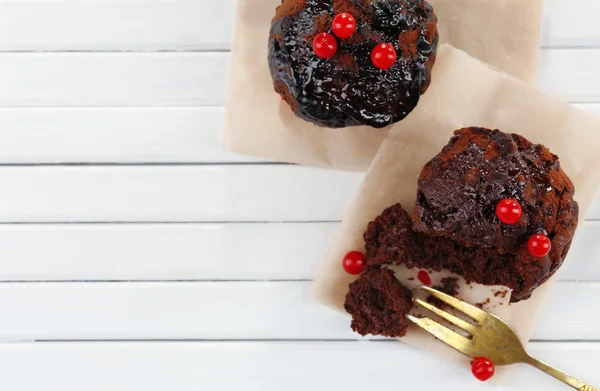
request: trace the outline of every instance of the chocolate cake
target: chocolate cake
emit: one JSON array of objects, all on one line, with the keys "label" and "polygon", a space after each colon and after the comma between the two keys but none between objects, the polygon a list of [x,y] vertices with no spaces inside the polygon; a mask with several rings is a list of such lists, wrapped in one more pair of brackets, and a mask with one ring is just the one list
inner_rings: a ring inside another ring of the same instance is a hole
[{"label": "chocolate cake", "polygon": [[[286,101],[297,116],[320,126],[335,128],[359,125],[381,128],[403,119],[415,108],[421,94],[425,93],[431,80],[431,70],[435,61],[438,40],[437,19],[431,6],[423,0],[283,0],[277,10],[270,30],[268,59],[275,90]],[[350,14],[355,22],[355,31],[348,38],[340,38],[332,28],[333,18],[344,13]],[[373,50],[384,43],[393,48],[395,55],[388,69],[378,68],[376,60],[372,59]],[[313,45],[317,36],[327,32],[331,44],[330,53],[326,59],[318,56]]]},{"label": "chocolate cake", "polygon": [[[425,166],[419,179],[418,195],[412,220],[399,204],[387,209],[369,225],[364,235],[366,250],[366,261],[368,268],[391,264],[404,264],[410,268],[416,267],[438,271],[445,269],[462,276],[467,280],[486,285],[502,285],[513,289],[511,301],[517,302],[528,298],[534,290],[552,276],[562,264],[570,246],[578,220],[578,205],[573,199],[574,188],[570,180],[562,170],[557,157],[540,145],[535,145],[520,136],[479,128],[460,129],[442,152]],[[522,215],[516,224],[504,224],[499,221],[495,211],[498,202],[508,197],[516,200],[522,205]],[[531,254],[527,246],[529,238],[541,232],[550,239],[551,248],[548,254],[540,257]]]},{"label": "chocolate cake", "polygon": [[[465,128],[457,130],[447,146],[424,167],[418,181],[418,193],[412,219],[399,203],[391,206],[369,224],[364,234],[366,271],[350,288],[345,304],[346,311],[353,315],[352,328],[359,333],[399,337],[405,335],[407,326],[404,316],[412,307],[411,292],[400,283],[386,266],[403,264],[407,267],[436,271],[447,270],[479,284],[504,286],[512,289],[511,302],[525,300],[558,270],[567,254],[578,222],[578,204],[573,200],[574,186],[560,167],[559,159],[544,146],[533,144],[521,136],[482,128]],[[435,288],[454,296],[458,289],[457,279],[446,277]],[[483,307],[491,301],[489,297],[476,305]],[[508,291],[500,290],[493,295],[504,297]],[[442,302],[429,298],[434,305],[443,306]]]},{"label": "chocolate cake", "polygon": [[403,337],[406,333],[408,322],[404,317],[413,306],[411,291],[402,285],[391,270],[384,268],[371,268],[362,274],[356,282],[351,282],[344,306],[347,312],[353,316],[351,326],[354,331],[364,336],[368,334],[392,337]]},{"label": "chocolate cake", "polygon": [[[457,131],[449,143],[438,155],[425,165],[419,178],[417,200],[412,217],[415,230],[432,235],[450,238],[469,247],[475,246],[493,248],[502,253],[518,254],[531,235],[541,233],[551,238],[553,251],[545,262],[549,262],[551,267],[558,267],[572,239],[578,221],[578,207],[573,198],[574,188],[571,181],[561,168],[558,158],[542,145],[535,145],[518,135],[480,128],[466,128]],[[522,208],[522,216],[516,224],[503,224],[496,215],[496,206],[499,201],[509,198],[516,200]]]}]

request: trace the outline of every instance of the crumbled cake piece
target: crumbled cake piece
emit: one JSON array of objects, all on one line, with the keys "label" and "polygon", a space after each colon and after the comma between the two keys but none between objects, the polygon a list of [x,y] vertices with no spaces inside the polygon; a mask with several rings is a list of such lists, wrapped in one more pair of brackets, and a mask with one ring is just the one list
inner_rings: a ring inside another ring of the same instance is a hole
[{"label": "crumbled cake piece", "polygon": [[413,308],[412,292],[402,285],[391,270],[384,268],[370,268],[354,282],[349,285],[350,289],[346,297],[344,307],[348,313],[352,315],[352,321],[351,326],[354,331],[364,336],[368,334],[399,338],[406,334],[408,322],[404,316]]}]

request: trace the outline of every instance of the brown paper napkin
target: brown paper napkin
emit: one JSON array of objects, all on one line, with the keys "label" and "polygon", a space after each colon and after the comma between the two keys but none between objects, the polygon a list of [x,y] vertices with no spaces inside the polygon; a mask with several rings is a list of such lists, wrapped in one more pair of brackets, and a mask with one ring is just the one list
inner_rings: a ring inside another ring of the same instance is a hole
[{"label": "brown paper napkin", "polygon": [[[418,177],[424,164],[435,156],[450,139],[454,130],[469,126],[478,126],[521,134],[532,142],[544,144],[560,158],[561,166],[575,184],[575,198],[579,203],[582,216],[590,205],[600,182],[600,155],[597,150],[600,139],[600,120],[546,95],[517,79],[496,71],[465,53],[449,46],[442,46],[440,50],[431,88],[411,116],[391,132],[379,151],[343,222],[336,240],[329,251],[315,280],[313,295],[316,300],[341,312],[349,283],[356,278],[342,271],[341,260],[349,250],[364,250],[363,233],[369,223],[386,208],[399,201],[410,213],[415,201]],[[537,315],[552,283],[548,282],[535,291],[530,300],[490,309],[509,322],[523,341],[529,340]],[[426,348],[436,354],[463,365],[468,361],[464,357],[424,334],[411,328],[405,342]],[[474,303],[492,296],[493,288],[488,288],[467,299]],[[499,368],[499,381],[507,368]],[[578,261],[569,257],[565,263]]]},{"label": "brown paper napkin", "polygon": [[[273,90],[267,62],[267,45],[271,20],[281,0],[237,0],[237,7],[233,51],[231,59],[225,124],[223,132],[223,146],[230,151],[275,160],[317,166],[363,171],[367,169],[390,128],[378,129],[367,127],[356,127],[344,129],[330,129],[317,127],[296,117],[289,108]],[[441,43],[447,42],[496,67],[515,75],[525,81],[533,82],[535,78],[541,31],[542,0],[430,0],[438,17]]]}]

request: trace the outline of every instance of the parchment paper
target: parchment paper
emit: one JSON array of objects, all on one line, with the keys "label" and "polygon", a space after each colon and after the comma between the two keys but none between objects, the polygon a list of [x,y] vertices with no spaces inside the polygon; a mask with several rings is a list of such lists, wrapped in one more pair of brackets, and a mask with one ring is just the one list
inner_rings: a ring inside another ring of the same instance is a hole
[{"label": "parchment paper", "polygon": [[[338,237],[326,256],[314,284],[313,297],[318,301],[344,313],[343,304],[349,283],[355,279],[343,271],[340,261],[349,250],[364,250],[363,234],[368,224],[386,208],[399,202],[411,213],[416,198],[418,177],[423,166],[446,145],[455,130],[468,126],[479,126],[521,134],[532,142],[544,144],[560,158],[561,165],[575,185],[575,198],[580,206],[581,219],[593,199],[600,180],[600,155],[597,150],[600,140],[600,120],[545,95],[523,82],[494,70],[463,52],[445,45],[439,51],[438,62],[431,89],[414,112],[403,124],[401,129],[395,129],[381,147],[341,226]],[[509,323],[524,341],[528,341],[541,306],[552,283],[548,282],[535,291],[531,299],[508,306],[508,313],[497,313],[500,307],[491,309]],[[440,343],[431,344],[431,337],[412,329],[404,340],[408,343],[419,346],[468,368],[468,359]],[[479,297],[470,297],[472,304],[484,300],[494,289],[490,288]],[[499,368],[500,381],[507,368]],[[567,257],[566,264],[577,260]],[[468,290],[461,286],[461,292]]]},{"label": "parchment paper", "polygon": [[[366,171],[390,128],[378,129],[367,127],[355,127],[343,129],[320,128],[296,117],[285,102],[274,92],[267,62],[267,46],[271,20],[281,0],[237,0],[236,26],[230,67],[228,93],[226,103],[226,118],[223,133],[223,147],[229,151],[261,157],[266,159],[341,169]],[[438,25],[441,43],[448,42],[495,67],[515,75],[528,82],[533,82],[535,78],[541,31],[542,0],[430,0],[438,17]]]}]

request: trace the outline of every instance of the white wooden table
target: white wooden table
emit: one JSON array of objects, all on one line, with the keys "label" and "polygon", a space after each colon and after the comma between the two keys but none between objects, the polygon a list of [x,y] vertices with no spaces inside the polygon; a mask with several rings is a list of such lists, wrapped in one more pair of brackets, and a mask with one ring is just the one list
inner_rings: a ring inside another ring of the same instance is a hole
[{"label": "white wooden table", "polygon": [[[224,152],[218,147],[223,110],[225,75],[233,21],[234,0],[145,1],[7,0],[0,2],[0,322],[0,390],[230,390],[383,389],[486,389],[467,373],[399,343],[360,339],[349,330],[348,319],[312,303],[307,295],[313,271],[328,246],[362,175],[275,164]],[[584,244],[573,251],[533,337],[531,352],[600,386],[600,198],[580,226]],[[539,84],[542,89],[588,111],[600,113],[600,3],[596,0],[547,0]],[[529,368],[521,367],[513,381],[514,390],[564,390],[562,386]]]}]

